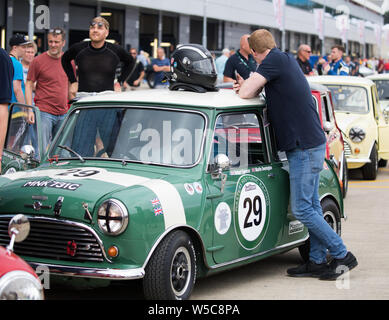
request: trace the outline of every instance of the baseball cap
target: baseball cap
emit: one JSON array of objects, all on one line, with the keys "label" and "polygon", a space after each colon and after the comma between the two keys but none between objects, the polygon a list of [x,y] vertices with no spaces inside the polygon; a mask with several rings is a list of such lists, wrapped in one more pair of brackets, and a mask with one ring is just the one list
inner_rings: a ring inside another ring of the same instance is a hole
[{"label": "baseball cap", "polygon": [[31,42],[31,41],[28,40],[27,37],[21,34],[14,34],[9,41],[9,45],[12,46],[16,46],[25,45]]}]

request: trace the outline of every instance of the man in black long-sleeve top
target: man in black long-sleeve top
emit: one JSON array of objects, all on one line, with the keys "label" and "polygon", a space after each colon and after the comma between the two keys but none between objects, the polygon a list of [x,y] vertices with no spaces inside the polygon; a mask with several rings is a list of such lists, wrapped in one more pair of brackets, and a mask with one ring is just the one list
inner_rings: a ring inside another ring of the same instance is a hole
[{"label": "man in black long-sleeve top", "polygon": [[[76,95],[81,96],[85,93],[95,93],[114,90],[120,92],[122,84],[127,78],[132,69],[135,62],[131,55],[120,46],[109,43],[105,41],[109,33],[109,24],[107,20],[101,17],[96,17],[91,21],[89,30],[90,42],[81,42],[74,45],[62,55],[62,65],[68,77],[70,83],[69,90],[69,97],[73,99]],[[103,109],[90,112],[84,111],[80,112],[77,123],[74,130],[71,148],[83,156],[90,157],[94,157],[98,156],[98,149],[105,150],[109,157],[113,147],[109,141],[115,141],[116,131],[110,131],[109,128],[115,127],[113,124],[120,120],[120,116],[115,109]],[[116,70],[120,62],[123,63],[121,73],[118,78],[118,81],[114,85]],[[73,59],[77,67],[78,82],[73,70],[72,61]]]},{"label": "man in black long-sleeve top", "polygon": [[[123,48],[119,46],[105,41],[109,33],[109,24],[107,20],[101,17],[95,17],[90,24],[89,34],[91,41],[77,43],[67,50],[62,57],[62,64],[70,83],[70,89],[71,97],[78,92],[99,92],[111,90],[121,91],[121,86],[128,76],[133,67],[134,60],[130,54]],[[116,69],[121,61],[123,64],[120,76],[118,78],[118,82],[114,84]],[[77,67],[78,83],[73,70],[71,61],[74,60]]]}]

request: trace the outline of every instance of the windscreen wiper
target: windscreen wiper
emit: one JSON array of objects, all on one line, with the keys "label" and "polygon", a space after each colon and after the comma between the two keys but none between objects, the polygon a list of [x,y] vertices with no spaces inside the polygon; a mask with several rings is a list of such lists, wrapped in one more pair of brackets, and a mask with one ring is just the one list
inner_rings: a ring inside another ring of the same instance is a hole
[{"label": "windscreen wiper", "polygon": [[75,151],[68,147],[69,146],[58,145],[58,147],[68,151],[72,153],[78,157],[83,164],[85,161],[85,159],[79,154]]}]

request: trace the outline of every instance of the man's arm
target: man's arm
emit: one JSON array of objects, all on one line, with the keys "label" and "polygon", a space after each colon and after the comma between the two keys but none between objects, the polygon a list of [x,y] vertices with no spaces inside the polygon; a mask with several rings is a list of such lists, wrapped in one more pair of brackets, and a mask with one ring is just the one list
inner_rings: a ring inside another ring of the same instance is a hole
[{"label": "man's arm", "polygon": [[0,175],[1,173],[1,163],[3,151],[4,144],[7,130],[8,118],[8,105],[6,104],[0,104]]},{"label": "man's arm", "polygon": [[[31,80],[27,80],[25,86],[25,94],[26,104],[28,105],[32,105],[32,94],[34,86],[34,82]],[[32,124],[36,121],[35,120],[34,114],[30,108],[26,108],[28,109],[27,112],[28,113],[27,118],[27,122],[31,124]]]},{"label": "man's arm", "polygon": [[130,54],[121,47],[117,45],[117,55],[119,56],[120,60],[123,64],[121,69],[121,73],[118,77],[118,83],[122,83],[127,79],[134,67],[135,60],[134,59]]},{"label": "man's arm", "polygon": [[70,84],[77,82],[76,76],[75,76],[73,67],[71,62],[75,59],[79,51],[79,44],[75,44],[65,52],[62,56],[61,60],[62,66],[69,80]]},{"label": "man's arm", "polygon": [[21,84],[22,82],[22,80],[13,80],[13,86],[14,92],[17,102],[24,104],[25,104],[25,99],[23,93]]},{"label": "man's arm", "polygon": [[235,79],[225,76],[223,78],[223,82],[233,82],[234,80]]},{"label": "man's arm", "polygon": [[237,81],[234,85],[234,90],[241,98],[246,99],[257,97],[262,90],[262,89],[267,82],[266,78],[264,77],[260,74],[256,72],[254,72],[248,79],[244,80],[241,76],[237,75],[238,80]]}]

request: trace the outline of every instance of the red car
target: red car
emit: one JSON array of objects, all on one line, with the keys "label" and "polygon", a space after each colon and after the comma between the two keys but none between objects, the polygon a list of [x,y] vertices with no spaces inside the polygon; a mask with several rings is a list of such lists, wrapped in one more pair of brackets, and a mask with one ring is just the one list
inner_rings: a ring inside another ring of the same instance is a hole
[{"label": "red car", "polygon": [[[11,221],[8,228],[11,240],[7,248],[0,246],[0,300],[43,300],[44,296],[42,284],[34,270],[21,258],[12,252],[14,243],[22,241],[28,236],[29,230],[29,223],[26,217],[22,215],[16,215]],[[0,228],[5,228],[7,227],[4,221],[0,220]]]},{"label": "red car", "polygon": [[343,197],[345,197],[348,189],[348,171],[344,148],[344,143],[342,133],[336,122],[336,121],[331,92],[328,88],[322,85],[310,83],[312,95],[314,99],[320,119],[322,127],[326,134],[327,139],[326,154],[326,158],[331,161],[339,179],[340,185],[342,189]]}]

